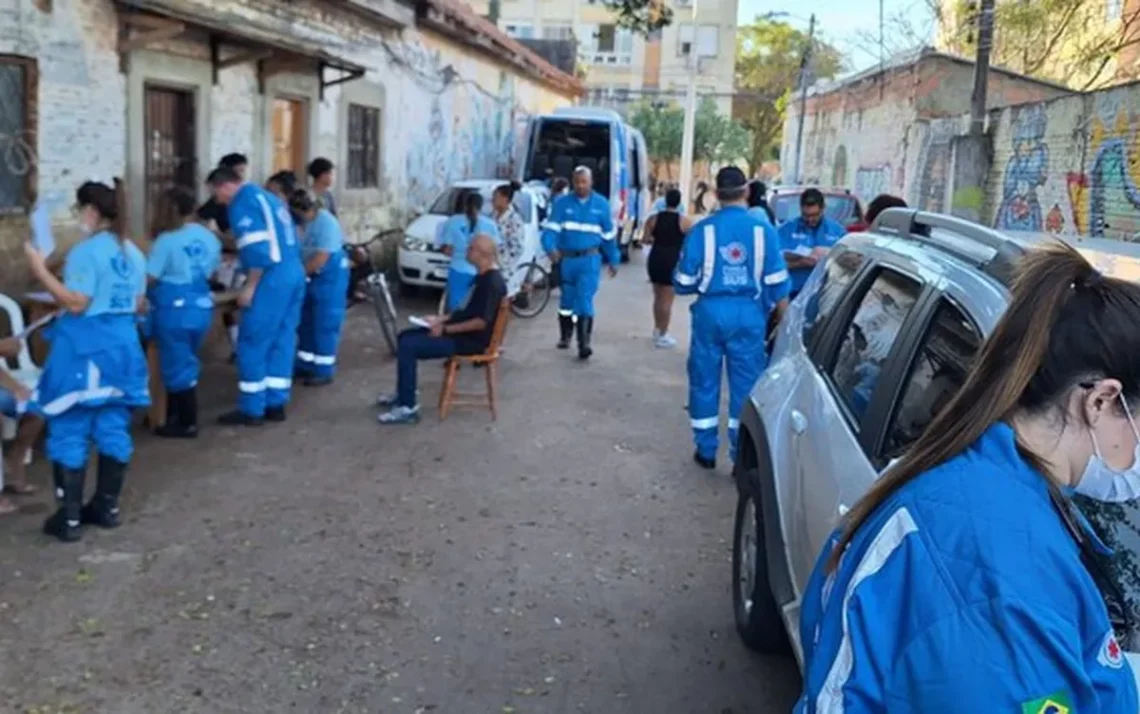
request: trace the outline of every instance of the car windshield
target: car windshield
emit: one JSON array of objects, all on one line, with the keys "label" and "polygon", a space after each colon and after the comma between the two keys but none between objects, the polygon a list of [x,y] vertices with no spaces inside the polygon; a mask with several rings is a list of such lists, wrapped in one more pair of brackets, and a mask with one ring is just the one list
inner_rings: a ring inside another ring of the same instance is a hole
[{"label": "car windshield", "polygon": [[482,211],[484,215],[490,215],[491,209],[491,199],[493,188],[489,187],[476,188],[472,187],[451,187],[440,195],[429,210],[429,214],[450,216],[464,212],[464,203],[468,195],[472,193],[481,193],[484,200]]},{"label": "car windshield", "polygon": [[[847,225],[858,219],[857,210],[857,199],[853,196],[825,194],[825,215],[843,225]],[[777,195],[771,203],[778,225],[800,216],[800,193],[782,193]]]}]

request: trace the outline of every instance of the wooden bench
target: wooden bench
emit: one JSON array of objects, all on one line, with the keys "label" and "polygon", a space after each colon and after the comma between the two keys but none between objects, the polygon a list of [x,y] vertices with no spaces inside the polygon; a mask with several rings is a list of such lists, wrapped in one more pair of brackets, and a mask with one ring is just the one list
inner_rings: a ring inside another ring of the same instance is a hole
[{"label": "wooden bench", "polygon": [[[439,400],[439,413],[441,421],[445,420],[452,407],[463,406],[489,407],[493,421],[497,419],[497,386],[498,376],[497,367],[510,313],[510,298],[504,298],[500,303],[493,328],[490,343],[484,353],[473,355],[454,355],[445,362],[445,373]],[[457,393],[456,388],[457,376],[460,368],[463,364],[483,366],[485,370],[486,386],[486,395]]]}]

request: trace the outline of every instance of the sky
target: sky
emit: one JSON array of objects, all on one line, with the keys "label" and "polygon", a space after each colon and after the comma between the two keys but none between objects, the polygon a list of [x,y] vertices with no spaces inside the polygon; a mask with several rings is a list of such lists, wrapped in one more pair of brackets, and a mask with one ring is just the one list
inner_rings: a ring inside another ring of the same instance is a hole
[{"label": "sky", "polygon": [[[782,19],[798,27],[807,28],[809,16],[813,13],[817,16],[818,28],[824,38],[844,53],[848,63],[847,69],[853,71],[863,70],[879,62],[877,48],[858,41],[856,35],[860,29],[877,37],[879,24],[879,0],[739,0],[738,20],[743,23],[751,22],[756,15],[772,12],[787,12],[790,16]],[[888,32],[892,17],[905,16],[914,27],[926,29],[929,25],[929,15],[925,0],[883,0],[884,15],[888,18]],[[892,46],[888,40],[886,44],[888,56]]]}]

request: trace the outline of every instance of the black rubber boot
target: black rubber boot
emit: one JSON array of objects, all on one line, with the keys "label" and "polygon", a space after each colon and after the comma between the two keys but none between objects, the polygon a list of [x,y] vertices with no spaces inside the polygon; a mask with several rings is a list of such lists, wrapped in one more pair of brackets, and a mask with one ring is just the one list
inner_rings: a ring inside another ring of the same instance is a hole
[{"label": "black rubber boot", "polygon": [[197,413],[196,394],[194,389],[168,393],[168,415],[166,424],[155,429],[155,434],[162,437],[173,438],[197,438]]},{"label": "black rubber boot", "polygon": [[43,532],[65,542],[74,542],[80,539],[81,514],[85,469],[69,469],[58,463],[53,463],[53,478],[55,494],[58,505],[58,510],[43,523]]},{"label": "black rubber boot", "polygon": [[580,316],[577,323],[578,353],[579,360],[587,360],[592,356],[593,352],[591,345],[593,318]]},{"label": "black rubber boot", "polygon": [[694,462],[702,468],[708,470],[716,469],[716,458],[710,459],[703,457],[698,451],[694,453],[693,458]]},{"label": "black rubber boot", "polygon": [[287,417],[286,411],[284,406],[277,406],[275,407],[267,407],[265,411],[265,420],[273,422],[285,422]]},{"label": "black rubber boot", "polygon": [[95,493],[90,501],[81,510],[81,521],[85,524],[92,524],[109,529],[118,527],[121,522],[120,518],[119,499],[123,486],[127,464],[100,453],[98,461],[97,481]]},{"label": "black rubber boot", "polygon": [[560,338],[557,344],[557,349],[568,349],[574,333],[574,323],[573,316],[565,315],[559,315]]},{"label": "black rubber boot", "polygon": [[219,424],[226,426],[243,426],[256,427],[263,425],[263,418],[251,416],[246,414],[238,409],[220,415],[217,420]]}]

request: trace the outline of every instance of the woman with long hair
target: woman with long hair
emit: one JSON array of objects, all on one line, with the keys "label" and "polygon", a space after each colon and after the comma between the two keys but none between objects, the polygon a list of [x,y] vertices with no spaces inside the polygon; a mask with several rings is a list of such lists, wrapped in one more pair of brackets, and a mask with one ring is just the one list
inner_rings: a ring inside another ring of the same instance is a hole
[{"label": "woman with long hair", "polygon": [[477,274],[477,268],[466,259],[466,252],[472,238],[478,234],[485,234],[491,237],[497,245],[500,241],[499,230],[494,221],[482,213],[484,201],[483,196],[476,190],[470,190],[463,197],[463,212],[453,216],[443,225],[440,235],[441,251],[451,258],[447,279],[445,312],[450,313],[459,309],[465,304],[471,287]]},{"label": "woman with long hair", "polygon": [[749,183],[748,192],[748,214],[769,225],[775,227],[775,216],[766,199],[766,193],[767,189],[764,183],[758,180],[754,180]]},{"label": "woman with long hair", "polygon": [[304,228],[301,244],[305,270],[308,280],[301,316],[296,361],[296,372],[303,376],[305,386],[322,386],[331,383],[334,376],[339,341],[347,306],[345,298],[349,276],[349,259],[343,249],[344,237],[339,221],[328,209],[319,206],[314,196],[304,189],[297,189],[290,198],[289,207],[294,217]]},{"label": "woman with long hair", "polygon": [[[29,408],[43,415],[47,423],[46,450],[51,461],[58,511],[44,523],[44,532],[65,541],[79,540],[81,522],[112,529],[120,524],[119,498],[133,449],[131,434],[131,409],[149,405],[147,361],[139,339],[138,319],[145,307],[146,260],[139,248],[124,237],[125,191],[117,178],[114,187],[89,181],[78,187],[74,212],[85,236],[66,256],[62,281],[51,273],[37,247],[25,242],[25,254],[33,275],[53,297],[64,313],[44,333],[53,344]],[[93,499],[83,506],[83,485],[92,442],[98,451],[97,483]]]},{"label": "woman with long hair", "polygon": [[709,190],[708,184],[704,181],[698,181],[696,187],[694,201],[694,215],[703,215],[708,213],[708,209],[705,204],[705,197]]},{"label": "woman with long hair", "polygon": [[525,228],[523,220],[513,205],[514,196],[522,186],[516,180],[496,187],[492,195],[492,215],[498,228],[501,239],[500,266],[504,277],[509,280],[514,271],[515,266],[523,252],[525,239]]},{"label": "woman with long hair", "polygon": [[1099,586],[1114,591],[1101,561],[1106,549],[1068,496],[1072,491],[1103,502],[1138,496],[1140,439],[1135,416],[1140,403],[1140,285],[1099,274],[1074,247],[1058,244],[1026,255],[1019,268],[1006,311],[976,357],[964,384],[896,463],[888,467],[849,512],[820,555],[803,598],[800,626],[804,659],[804,692],[795,712],[1106,712],[1130,714],[1140,708],[1133,674],[1122,653]]},{"label": "woman with long hair", "polygon": [[668,190],[664,198],[664,209],[650,216],[646,222],[641,243],[652,247],[647,260],[647,270],[653,291],[653,314],[654,326],[653,337],[655,346],[659,348],[673,348],[677,342],[668,332],[671,319],[671,311],[674,299],[673,276],[681,251],[685,236],[692,227],[692,221],[680,213],[682,197],[680,191],[674,188]]},{"label": "woman with long hair", "polygon": [[167,393],[167,407],[165,423],[154,430],[162,437],[193,438],[198,434],[198,409],[196,390],[200,372],[199,350],[212,323],[214,306],[210,288],[210,280],[221,260],[221,244],[215,234],[195,220],[196,197],[187,189],[175,187],[162,192],[157,204],[152,234],[156,236],[147,264],[152,335],[157,343],[162,380]]}]

